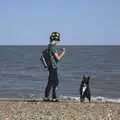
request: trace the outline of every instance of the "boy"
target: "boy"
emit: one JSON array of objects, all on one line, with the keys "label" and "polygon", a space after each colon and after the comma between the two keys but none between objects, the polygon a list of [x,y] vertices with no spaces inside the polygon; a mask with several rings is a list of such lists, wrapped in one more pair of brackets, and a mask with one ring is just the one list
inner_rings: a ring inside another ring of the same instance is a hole
[{"label": "boy", "polygon": [[48,47],[50,51],[50,57],[51,63],[49,67],[48,65],[48,69],[49,73],[47,87],[46,85],[45,92],[44,101],[49,101],[49,96],[51,88],[52,88],[52,100],[53,102],[57,102],[58,100],[57,101],[56,91],[56,87],[57,87],[59,83],[58,76],[57,67],[58,61],[60,61],[62,57],[63,57],[65,53],[65,49],[64,49],[59,53],[58,54],[57,46],[60,41],[60,33],[56,32],[52,32],[50,36],[50,45],[49,43]]}]

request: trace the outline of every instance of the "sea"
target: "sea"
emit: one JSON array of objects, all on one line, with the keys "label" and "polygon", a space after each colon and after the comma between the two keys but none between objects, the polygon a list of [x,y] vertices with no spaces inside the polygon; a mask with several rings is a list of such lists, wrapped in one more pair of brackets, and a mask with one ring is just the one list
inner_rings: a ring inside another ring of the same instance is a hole
[{"label": "sea", "polygon": [[[58,65],[59,85],[57,91],[57,95],[60,99],[71,100],[79,100],[80,98],[79,90],[81,81],[83,75],[91,75],[90,86],[92,98],[93,101],[103,101],[120,102],[120,46],[60,46],[59,49],[64,48],[62,47],[66,48],[66,52],[65,55],[59,63]],[[48,73],[47,69],[44,69],[44,68],[40,61],[40,57],[42,52],[46,47],[47,46],[39,46],[35,45],[37,46],[0,46],[0,99],[41,99],[44,95],[44,91],[47,84],[48,78]]]}]

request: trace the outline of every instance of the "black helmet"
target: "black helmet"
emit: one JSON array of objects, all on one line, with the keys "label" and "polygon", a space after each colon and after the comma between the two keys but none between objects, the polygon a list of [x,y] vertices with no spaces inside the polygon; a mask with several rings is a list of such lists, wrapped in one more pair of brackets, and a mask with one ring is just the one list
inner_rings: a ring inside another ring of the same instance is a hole
[{"label": "black helmet", "polygon": [[60,33],[56,32],[52,32],[50,36],[50,42],[55,41],[60,41]]}]

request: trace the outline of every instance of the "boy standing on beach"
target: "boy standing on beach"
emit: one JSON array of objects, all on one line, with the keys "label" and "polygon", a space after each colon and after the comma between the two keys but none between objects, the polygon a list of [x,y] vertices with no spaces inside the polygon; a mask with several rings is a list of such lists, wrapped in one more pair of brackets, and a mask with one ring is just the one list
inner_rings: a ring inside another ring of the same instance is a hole
[{"label": "boy standing on beach", "polygon": [[57,102],[58,100],[57,101],[56,90],[57,85],[58,87],[59,82],[58,78],[57,65],[58,61],[63,57],[65,53],[65,49],[62,50],[62,52],[58,53],[57,46],[60,41],[60,33],[56,32],[52,32],[50,36],[50,45],[49,43],[48,47],[50,51],[50,56],[51,64],[48,68],[49,72],[48,81],[47,85],[45,89],[44,101],[49,101],[49,96],[51,88],[52,88],[52,101]]}]

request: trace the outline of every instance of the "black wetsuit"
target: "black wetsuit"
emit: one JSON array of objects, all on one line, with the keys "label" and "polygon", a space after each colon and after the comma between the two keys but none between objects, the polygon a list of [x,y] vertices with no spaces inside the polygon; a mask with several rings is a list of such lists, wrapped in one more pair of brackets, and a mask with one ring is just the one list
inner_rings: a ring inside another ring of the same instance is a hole
[{"label": "black wetsuit", "polygon": [[56,99],[56,86],[57,88],[59,82],[58,79],[57,67],[56,69],[50,68],[49,69],[49,74],[48,81],[45,91],[45,97],[49,97],[50,91],[52,87],[52,99]]},{"label": "black wetsuit", "polygon": [[48,81],[47,85],[45,89],[45,97],[48,98],[51,90],[52,88],[52,99],[56,99],[57,98],[56,93],[56,87],[58,86],[59,82],[58,77],[57,66],[57,62],[58,62],[53,56],[54,53],[58,51],[57,50],[55,46],[53,45],[50,46],[51,52],[51,59],[52,63],[50,67],[48,68],[49,72]]}]

